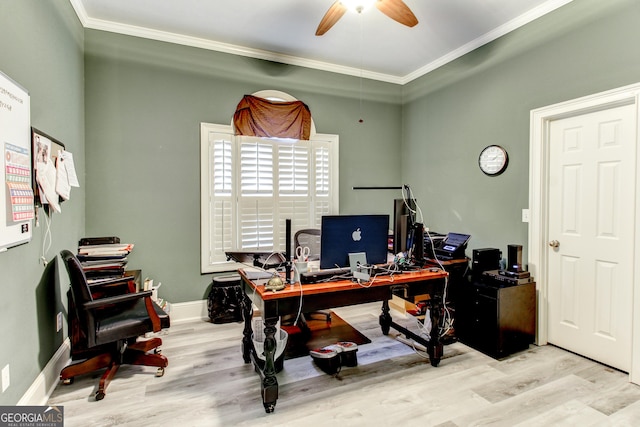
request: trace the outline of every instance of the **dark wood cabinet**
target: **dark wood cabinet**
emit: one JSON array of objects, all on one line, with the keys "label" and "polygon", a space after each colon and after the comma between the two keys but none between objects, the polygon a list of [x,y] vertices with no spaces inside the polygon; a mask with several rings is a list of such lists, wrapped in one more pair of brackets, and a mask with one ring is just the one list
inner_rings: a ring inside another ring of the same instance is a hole
[{"label": "dark wood cabinet", "polygon": [[507,287],[503,287],[474,282],[460,286],[457,298],[456,320],[455,327],[457,338],[463,343],[495,358],[501,358],[525,349],[534,341],[536,320],[536,287],[535,282]]}]

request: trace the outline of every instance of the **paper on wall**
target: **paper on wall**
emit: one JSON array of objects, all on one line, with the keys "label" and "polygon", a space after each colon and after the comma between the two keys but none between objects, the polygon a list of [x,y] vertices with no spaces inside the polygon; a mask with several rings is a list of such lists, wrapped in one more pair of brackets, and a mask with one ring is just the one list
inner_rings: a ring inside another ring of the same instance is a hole
[{"label": "paper on wall", "polygon": [[64,200],[68,200],[70,197],[71,186],[69,184],[69,180],[64,158],[61,155],[62,151],[60,151],[57,158],[56,167],[56,173],[55,190],[57,194],[61,196]]},{"label": "paper on wall", "polygon": [[72,153],[67,151],[59,151],[58,158],[64,165],[68,179],[68,182],[71,187],[80,187],[76,172]]},{"label": "paper on wall", "polygon": [[37,180],[42,194],[44,194],[48,204],[57,212],[62,212],[58,200],[58,196],[56,192],[56,169],[52,162],[50,161],[46,163],[40,162],[37,163]]}]

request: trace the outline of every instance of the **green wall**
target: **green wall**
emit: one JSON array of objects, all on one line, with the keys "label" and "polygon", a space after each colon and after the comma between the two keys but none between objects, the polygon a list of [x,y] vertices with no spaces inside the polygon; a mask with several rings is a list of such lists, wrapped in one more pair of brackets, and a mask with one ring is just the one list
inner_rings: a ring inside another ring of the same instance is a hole
[{"label": "green wall", "polygon": [[[142,268],[145,275],[162,282],[161,296],[175,303],[204,298],[211,277],[199,275],[199,122],[228,123],[242,95],[266,88],[285,91],[309,104],[318,132],[340,134],[340,209],[342,213],[371,212],[390,213],[392,199],[399,194],[389,191],[353,191],[353,185],[411,185],[425,215],[425,224],[436,232],[459,231],[473,235],[469,248],[496,247],[505,250],[509,243],[527,246],[527,225],[521,222],[521,210],[528,207],[529,112],[533,108],[637,81],[637,53],[626,47],[627,41],[637,39],[638,6],[632,0],[575,0],[570,4],[403,87],[365,80],[361,96],[357,78],[98,31],[86,31],[86,59],[87,171],[87,235],[115,234],[136,244],[129,266]],[[501,144],[510,152],[510,166],[502,176],[491,178],[480,173],[476,159],[484,145]],[[363,124],[358,124],[360,95],[363,99]],[[120,173],[111,173],[117,163]]]},{"label": "green wall", "polygon": [[0,70],[24,87],[30,93],[31,111],[31,125],[63,142],[76,161],[81,188],[72,190],[71,199],[62,205],[62,213],[53,215],[51,226],[51,243],[44,256],[49,263],[46,269],[40,261],[46,227],[42,208],[39,212],[39,226],[35,226],[31,242],[8,250],[0,255],[0,370],[8,364],[10,368],[10,387],[0,395],[0,405],[8,405],[17,403],[62,343],[66,329],[56,333],[55,318],[57,312],[66,312],[66,291],[68,284],[66,273],[56,261],[56,256],[62,248],[75,247],[79,238],[84,232],[84,105],[83,30],[68,0],[1,0],[0,5]]},{"label": "green wall", "polygon": [[[63,247],[74,250],[81,236],[118,235],[136,245],[129,264],[164,284],[159,295],[175,303],[203,299],[212,276],[199,274],[199,122],[228,123],[242,95],[269,88],[287,92],[309,104],[318,132],[340,134],[340,205],[342,213],[374,212],[390,213],[394,192],[351,190],[358,185],[411,185],[425,215],[425,222],[432,230],[472,233],[471,247],[498,247],[504,250],[509,242],[527,244],[527,226],[519,220],[528,203],[529,111],[534,108],[640,81],[640,54],[633,44],[640,39],[640,4],[634,0],[576,0],[560,9],[403,87],[364,79],[362,95],[358,78],[92,30],[83,30],[68,0],[1,0],[0,5],[0,69],[30,91],[32,125],[61,140],[74,155],[81,185],[51,223],[52,243],[44,257],[52,262]],[[55,312],[65,311],[66,273],[56,262],[41,265],[44,229],[42,211],[31,242],[0,254],[0,323],[0,368],[11,365],[11,387],[0,395],[0,404],[16,404],[66,337],[66,330],[55,333]],[[497,178],[487,178],[477,168],[477,156],[483,147],[496,142],[509,150],[509,170]]]},{"label": "green wall", "polygon": [[201,122],[229,124],[238,103],[243,95],[266,89],[282,90],[305,102],[310,108],[318,132],[340,134],[340,211],[344,213],[391,213],[392,196],[386,193],[352,190],[352,186],[373,185],[400,185],[401,88],[396,85],[371,81],[364,81],[362,116],[365,122],[360,125],[360,82],[357,78],[99,31],[86,31],[86,101],[87,235],[116,235],[136,245],[129,258],[129,267],[141,268],[144,275],[161,282],[160,296],[174,303],[205,299],[212,275],[200,275],[200,160],[199,135]]},{"label": "green wall", "polygon": [[[596,0],[575,0],[570,4],[403,87],[406,102],[403,109],[403,180],[412,186],[424,214],[426,226],[438,232],[454,231],[472,234],[467,255],[473,248],[492,247],[501,248],[506,259],[507,244],[523,244],[526,256],[528,227],[521,220],[522,210],[529,205],[528,183],[530,111],[536,108],[611,89],[640,81],[640,51],[634,46],[640,35],[640,2],[629,0],[602,1]],[[509,152],[509,166],[502,175],[490,178],[481,172],[477,164],[479,152],[488,144],[499,144]]]}]

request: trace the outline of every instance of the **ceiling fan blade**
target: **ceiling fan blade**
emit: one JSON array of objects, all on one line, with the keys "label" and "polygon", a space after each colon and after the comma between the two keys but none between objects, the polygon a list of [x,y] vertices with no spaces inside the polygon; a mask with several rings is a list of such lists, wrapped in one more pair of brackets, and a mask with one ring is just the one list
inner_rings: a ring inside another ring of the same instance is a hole
[{"label": "ceiling fan blade", "polygon": [[418,24],[418,20],[408,6],[401,0],[378,0],[375,4],[380,11],[392,19],[400,23],[409,27],[412,27]]},{"label": "ceiling fan blade", "polygon": [[316,31],[315,35],[320,36],[324,34],[344,15],[347,10],[347,8],[338,0],[331,6],[322,19]]}]

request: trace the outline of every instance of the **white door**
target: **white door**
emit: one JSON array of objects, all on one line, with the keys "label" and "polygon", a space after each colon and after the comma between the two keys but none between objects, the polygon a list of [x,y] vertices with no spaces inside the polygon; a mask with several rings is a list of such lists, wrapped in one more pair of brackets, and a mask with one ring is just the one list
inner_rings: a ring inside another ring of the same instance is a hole
[{"label": "white door", "polygon": [[548,342],[628,372],[631,368],[633,272],[635,200],[635,105],[626,105],[552,121],[550,125],[549,145],[548,292]]}]

